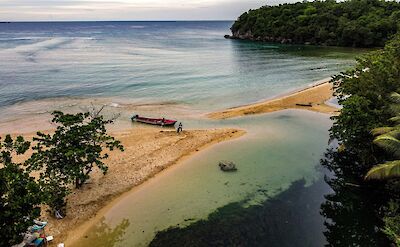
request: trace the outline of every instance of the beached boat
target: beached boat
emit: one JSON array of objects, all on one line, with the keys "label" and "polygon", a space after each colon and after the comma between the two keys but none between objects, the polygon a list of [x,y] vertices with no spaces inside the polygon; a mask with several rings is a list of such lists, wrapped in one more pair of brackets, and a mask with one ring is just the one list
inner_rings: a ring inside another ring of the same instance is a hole
[{"label": "beached boat", "polygon": [[133,121],[147,124],[163,126],[174,126],[177,121],[163,118],[150,118],[142,117],[138,115],[134,115],[131,119]]}]

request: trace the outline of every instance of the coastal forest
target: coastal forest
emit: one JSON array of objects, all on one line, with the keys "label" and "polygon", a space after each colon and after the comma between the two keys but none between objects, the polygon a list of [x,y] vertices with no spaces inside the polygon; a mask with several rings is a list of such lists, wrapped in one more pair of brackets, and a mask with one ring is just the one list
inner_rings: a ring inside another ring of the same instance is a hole
[{"label": "coastal forest", "polygon": [[[383,49],[371,52],[359,58],[354,68],[333,77],[334,92],[343,107],[339,115],[331,117],[334,122],[330,131],[332,140],[337,140],[339,144],[338,148],[329,150],[326,154],[326,158],[322,161],[322,165],[335,174],[334,178],[326,178],[334,193],[327,196],[327,200],[321,207],[323,215],[327,218],[326,225],[328,229],[326,236],[328,240],[336,239],[338,245],[341,240],[350,243],[356,243],[362,246],[381,246],[378,242],[371,245],[370,240],[367,235],[376,236],[375,241],[379,238],[379,233],[384,233],[391,243],[400,246],[400,34],[397,34]],[[368,219],[371,231],[367,232],[362,226]],[[367,209],[369,217],[364,216]],[[352,221],[346,223],[346,218]],[[338,241],[337,236],[343,236]],[[374,228],[381,229],[376,232]]]},{"label": "coastal forest", "polygon": [[312,44],[334,46],[365,47],[383,47],[386,41],[392,37],[397,31],[400,18],[400,3],[396,1],[368,0],[358,0],[340,1],[328,0],[326,1],[300,2],[292,4],[283,4],[276,6],[265,6],[255,10],[250,10],[244,13],[236,20],[231,29],[232,34],[231,38],[274,42],[300,44]]}]

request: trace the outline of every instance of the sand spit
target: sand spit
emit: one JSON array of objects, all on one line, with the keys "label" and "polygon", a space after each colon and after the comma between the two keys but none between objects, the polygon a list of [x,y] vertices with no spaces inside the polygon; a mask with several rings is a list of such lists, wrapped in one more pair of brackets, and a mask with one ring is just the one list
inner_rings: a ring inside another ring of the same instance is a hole
[{"label": "sand spit", "polygon": [[328,82],[331,79],[326,79],[317,84],[301,90],[286,95],[262,102],[228,109],[223,111],[214,112],[207,114],[207,117],[214,119],[224,119],[246,115],[266,113],[287,109],[301,109],[314,111],[324,113],[333,114],[338,111],[338,109],[325,103],[328,100],[333,97],[333,89],[332,84]]},{"label": "sand spit", "polygon": [[111,153],[110,157],[106,162],[109,166],[109,172],[104,176],[98,171],[94,172],[92,179],[80,189],[74,191],[68,197],[68,206],[67,211],[68,215],[63,220],[57,220],[46,213],[42,213],[42,220],[48,220],[49,222],[47,233],[54,236],[54,245],[72,237],[67,234],[72,231],[78,226],[86,222],[97,214],[100,209],[122,194],[141,184],[163,170],[189,156],[213,144],[244,135],[246,131],[233,129],[189,130],[178,134],[173,130],[165,130],[158,128],[146,128],[140,129],[136,129],[116,132],[111,134],[121,141],[125,148],[125,152],[116,151]]}]

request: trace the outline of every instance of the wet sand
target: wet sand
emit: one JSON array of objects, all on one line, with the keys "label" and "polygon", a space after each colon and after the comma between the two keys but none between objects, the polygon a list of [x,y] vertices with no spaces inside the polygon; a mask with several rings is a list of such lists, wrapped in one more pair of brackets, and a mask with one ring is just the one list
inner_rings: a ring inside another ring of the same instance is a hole
[{"label": "wet sand", "polygon": [[246,131],[231,129],[189,130],[178,134],[173,130],[168,130],[157,128],[137,128],[132,130],[126,130],[113,133],[111,134],[121,141],[125,148],[125,152],[114,151],[106,162],[109,167],[108,173],[104,176],[96,170],[88,183],[84,185],[82,189],[74,189],[72,193],[68,196],[67,216],[61,220],[56,220],[43,210],[41,219],[49,221],[47,233],[54,236],[53,246],[67,239],[69,232],[96,216],[100,209],[104,207],[123,193],[144,182],[166,168],[177,163],[183,159],[213,144],[244,135]]},{"label": "wet sand", "polygon": [[329,83],[330,79],[325,79],[307,88],[279,97],[262,102],[248,105],[231,108],[223,111],[208,113],[207,116],[212,119],[224,119],[246,115],[266,113],[287,109],[298,109],[309,110],[324,113],[333,114],[338,111],[338,109],[325,103],[325,102],[333,97],[333,88],[331,83]]}]

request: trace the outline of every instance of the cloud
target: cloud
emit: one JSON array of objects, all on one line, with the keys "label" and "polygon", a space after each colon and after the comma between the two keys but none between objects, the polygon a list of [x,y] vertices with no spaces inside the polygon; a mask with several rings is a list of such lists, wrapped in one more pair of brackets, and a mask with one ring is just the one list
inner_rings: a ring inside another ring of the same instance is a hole
[{"label": "cloud", "polygon": [[51,20],[201,20],[205,19],[210,20],[227,20],[234,19],[243,12],[251,8],[256,8],[266,4],[260,0],[249,0],[245,1],[233,0],[197,0],[193,1],[183,0],[121,0],[117,1],[103,0],[0,0],[0,15],[3,21],[8,21]]}]

